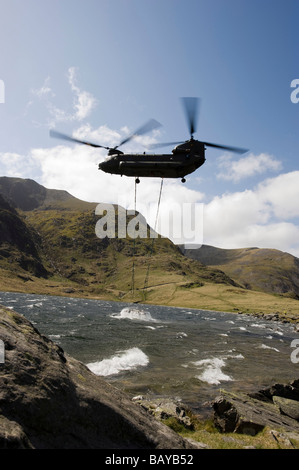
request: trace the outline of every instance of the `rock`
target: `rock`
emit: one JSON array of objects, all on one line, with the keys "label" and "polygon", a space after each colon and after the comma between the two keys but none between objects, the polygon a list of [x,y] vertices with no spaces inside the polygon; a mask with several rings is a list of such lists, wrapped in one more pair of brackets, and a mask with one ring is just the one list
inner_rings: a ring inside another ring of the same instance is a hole
[{"label": "rock", "polygon": [[247,410],[246,407],[246,400],[242,401],[222,396],[218,396],[213,403],[214,413],[214,423],[218,430],[222,432],[237,432],[251,435],[255,435],[262,430],[264,426],[259,419],[253,419],[253,409]]},{"label": "rock", "polygon": [[233,432],[236,426],[238,417],[237,411],[233,405],[226,399],[222,396],[218,396],[215,400],[213,404],[214,412],[215,412],[214,417],[214,422],[217,428],[222,432]]},{"label": "rock", "polygon": [[250,396],[257,399],[267,401],[272,401],[274,396],[278,396],[286,398],[293,400],[299,401],[299,379],[296,379],[287,384],[281,384],[277,383],[268,388],[259,391],[255,393],[251,393]]},{"label": "rock", "polygon": [[47,338],[41,335],[25,317],[11,310],[0,307],[0,337],[5,343],[5,363],[0,365],[0,448],[69,449],[81,448],[114,449],[188,449],[197,447],[196,443],[184,439],[157,420],[137,404],[132,402],[125,394],[105,382],[102,378],[95,375],[83,364],[64,353],[62,349]]},{"label": "rock", "polygon": [[298,421],[299,421],[299,401],[289,399],[278,396],[273,396],[273,400],[274,404],[278,406],[281,413],[290,417]]},{"label": "rock", "polygon": [[132,399],[137,402],[144,408],[149,411],[152,415],[161,420],[171,418],[175,418],[177,421],[188,429],[194,429],[190,418],[187,414],[188,408],[187,406],[179,402],[167,399],[161,399],[153,400],[147,399],[142,396],[137,396]]},{"label": "rock", "polygon": [[270,430],[270,434],[277,443],[279,446],[283,446],[283,448],[294,448],[294,446],[287,435],[283,433],[274,430]]},{"label": "rock", "polygon": [[75,293],[75,289],[71,288],[67,288],[62,291],[65,293],[70,294]]},{"label": "rock", "polygon": [[278,430],[282,429],[289,432],[299,433],[299,422],[285,414],[281,414],[277,406],[271,400],[260,400],[249,395],[240,393],[236,395],[232,393],[223,391],[221,396],[217,397],[214,401],[213,405],[214,411],[214,422],[216,427],[222,432],[234,432],[255,435],[267,426]]},{"label": "rock", "polygon": [[19,424],[6,418],[2,416],[0,418],[0,449],[31,449],[33,448],[28,438]]},{"label": "rock", "polygon": [[142,395],[138,395],[134,397],[133,396],[132,401],[139,401],[139,402],[145,399],[144,398]]}]

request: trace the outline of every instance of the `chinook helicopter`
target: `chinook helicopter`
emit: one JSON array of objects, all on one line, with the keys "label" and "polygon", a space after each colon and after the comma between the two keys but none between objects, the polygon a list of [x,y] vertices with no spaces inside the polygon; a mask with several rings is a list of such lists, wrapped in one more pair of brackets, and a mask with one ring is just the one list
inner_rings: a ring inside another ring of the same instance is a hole
[{"label": "chinook helicopter", "polygon": [[156,144],[149,146],[153,148],[176,145],[171,154],[125,154],[118,148],[128,142],[135,137],[149,132],[161,126],[157,121],[153,119],[149,121],[113,148],[77,139],[53,130],[49,132],[52,137],[58,138],[98,148],[104,148],[108,150],[108,154],[105,160],[99,164],[98,168],[106,173],[117,174],[122,176],[135,177],[136,184],[140,182],[139,177],[180,178],[183,183],[186,181],[185,176],[192,173],[197,169],[204,164],[206,147],[213,147],[243,154],[249,150],[241,148],[221,145],[197,140],[194,139],[193,135],[196,131],[196,125],[198,104],[199,98],[182,98],[183,105],[185,109],[190,135],[190,139],[186,141],[175,142]]}]

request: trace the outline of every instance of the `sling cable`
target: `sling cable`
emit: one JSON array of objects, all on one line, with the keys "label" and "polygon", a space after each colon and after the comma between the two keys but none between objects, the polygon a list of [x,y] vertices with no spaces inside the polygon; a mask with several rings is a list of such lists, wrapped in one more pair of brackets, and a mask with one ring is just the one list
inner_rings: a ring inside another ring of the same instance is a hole
[{"label": "sling cable", "polygon": [[[147,269],[145,277],[143,289],[144,297],[145,299],[146,291],[148,287],[149,274],[150,270],[151,258],[153,252],[155,237],[152,237],[152,240],[149,255]],[[133,253],[132,274],[132,278],[131,291],[134,296],[135,292],[135,257],[136,241],[136,237],[134,237],[133,244]],[[155,221],[154,230],[156,233],[159,212],[164,181],[162,177],[161,181],[157,206],[156,216]],[[136,214],[137,194],[137,185],[139,181],[136,177],[135,181],[134,204],[134,211]]]}]

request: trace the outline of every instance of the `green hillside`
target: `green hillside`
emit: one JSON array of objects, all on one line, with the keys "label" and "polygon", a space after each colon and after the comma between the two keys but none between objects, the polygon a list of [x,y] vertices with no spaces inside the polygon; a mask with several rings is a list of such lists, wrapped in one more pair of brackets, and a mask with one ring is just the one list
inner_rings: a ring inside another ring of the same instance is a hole
[{"label": "green hillside", "polygon": [[241,285],[248,289],[270,293],[279,294],[294,298],[299,300],[299,259],[287,253],[272,249],[247,248],[241,249],[222,249],[206,245],[204,245],[200,248],[196,249],[182,249],[182,252],[191,259],[195,259],[207,266],[212,266],[223,271]]},{"label": "green hillside", "polygon": [[[183,256],[178,248],[169,239],[158,237],[152,244],[152,239],[137,239],[111,238],[98,239],[95,233],[95,226],[100,217],[95,214],[96,204],[85,202],[75,198],[64,191],[48,190],[31,180],[23,180],[16,178],[0,178],[0,187],[10,202],[10,212],[19,219],[15,222],[14,227],[21,226],[21,233],[29,233],[37,256],[41,260],[47,273],[47,278],[58,289],[75,293],[85,293],[97,295],[104,293],[119,298],[129,294],[132,288],[133,260],[135,267],[135,276],[134,289],[144,297],[143,288],[148,269],[150,269],[148,287],[172,283],[181,283],[185,285],[201,285],[204,280],[232,285],[236,284],[218,269],[208,269],[198,262],[190,260]],[[10,276],[24,277],[23,267],[14,263],[14,270],[5,265],[1,258],[1,267],[7,269]],[[32,283],[41,284],[41,276],[36,276],[36,272],[28,267],[27,277],[31,275],[32,281],[25,287],[28,288]],[[1,210],[1,216],[4,226],[7,211]],[[51,292],[50,282],[42,284]],[[121,208],[116,208],[116,224],[118,212]],[[9,254],[9,239],[6,244]],[[20,197],[23,191],[24,197]]]}]

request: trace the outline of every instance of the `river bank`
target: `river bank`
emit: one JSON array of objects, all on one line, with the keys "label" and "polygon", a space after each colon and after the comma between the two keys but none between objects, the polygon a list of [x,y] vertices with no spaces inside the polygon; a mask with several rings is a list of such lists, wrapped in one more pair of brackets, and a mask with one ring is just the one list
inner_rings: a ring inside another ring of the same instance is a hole
[{"label": "river bank", "polygon": [[25,280],[4,278],[0,277],[0,291],[53,296],[121,302],[141,303],[146,305],[167,306],[183,308],[251,315],[266,320],[272,320],[291,323],[299,325],[299,301],[282,295],[273,295],[229,286],[221,284],[206,284],[199,287],[189,287],[183,284],[170,283],[164,285],[150,286],[146,295],[140,290],[136,290],[133,296],[131,292],[124,293],[117,290],[109,289],[96,292],[85,286],[67,286],[61,282],[46,283],[37,278],[32,277]]}]

